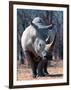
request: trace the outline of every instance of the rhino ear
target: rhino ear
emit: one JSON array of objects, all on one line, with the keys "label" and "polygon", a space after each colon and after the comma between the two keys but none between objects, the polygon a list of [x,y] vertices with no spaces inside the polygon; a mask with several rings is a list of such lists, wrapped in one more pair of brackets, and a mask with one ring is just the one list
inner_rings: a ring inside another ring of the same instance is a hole
[{"label": "rhino ear", "polygon": [[38,29],[38,26],[36,25],[32,22],[31,21],[31,25],[36,29]]}]

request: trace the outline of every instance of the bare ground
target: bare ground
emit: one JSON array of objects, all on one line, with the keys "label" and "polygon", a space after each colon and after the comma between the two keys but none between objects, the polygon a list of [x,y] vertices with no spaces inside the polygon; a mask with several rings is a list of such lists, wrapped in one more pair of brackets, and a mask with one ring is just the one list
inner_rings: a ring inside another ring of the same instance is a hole
[{"label": "bare ground", "polygon": [[41,78],[41,80],[45,79],[43,80],[48,79],[59,79],[63,77],[63,60],[54,60],[53,62],[52,60],[49,67],[48,65],[48,69],[49,75],[44,77],[38,77],[34,78],[32,77],[32,73],[31,68],[27,68],[26,66],[22,64],[23,65],[18,65],[17,74],[17,80],[40,80]]}]

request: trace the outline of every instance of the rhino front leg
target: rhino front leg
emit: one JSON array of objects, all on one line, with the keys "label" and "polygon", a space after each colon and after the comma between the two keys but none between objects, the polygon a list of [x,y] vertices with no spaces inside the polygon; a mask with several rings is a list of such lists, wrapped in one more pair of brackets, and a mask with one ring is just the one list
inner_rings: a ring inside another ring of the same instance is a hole
[{"label": "rhino front leg", "polygon": [[32,71],[33,77],[36,77],[37,73],[36,68],[37,68],[34,60],[33,59],[33,54],[31,52],[27,51],[24,52],[25,58],[25,65],[26,63],[28,67],[31,67]]},{"label": "rhino front leg", "polygon": [[49,74],[47,69],[48,63],[49,62],[44,62],[44,66],[43,70],[45,75],[48,75]]},{"label": "rhino front leg", "polygon": [[38,74],[38,76],[43,77],[41,76],[45,76],[44,72],[43,71],[44,65],[42,61],[40,61],[37,68]]},{"label": "rhino front leg", "polygon": [[36,63],[32,61],[31,63],[32,73],[34,79],[37,75],[37,63]]},{"label": "rhino front leg", "polygon": [[44,71],[45,75],[48,75],[49,74],[47,70],[48,62],[50,60],[52,60],[52,54],[48,54],[47,60],[44,62]]}]

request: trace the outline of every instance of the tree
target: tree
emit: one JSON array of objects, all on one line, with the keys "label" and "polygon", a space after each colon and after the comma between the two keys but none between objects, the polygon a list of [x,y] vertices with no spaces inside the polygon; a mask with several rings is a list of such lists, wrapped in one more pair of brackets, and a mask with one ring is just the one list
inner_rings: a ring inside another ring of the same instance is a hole
[{"label": "tree", "polygon": [[40,31],[41,35],[44,35],[44,40],[50,33],[51,39],[52,40],[54,36],[54,32],[56,32],[57,36],[56,43],[54,50],[54,55],[59,57],[62,58],[63,58],[63,11],[58,11],[44,10],[40,10],[26,9],[17,9],[17,59],[21,61],[23,64],[24,56],[21,45],[21,38],[22,34],[26,27],[30,25],[31,22],[34,18],[39,16],[39,17],[43,18],[45,24],[48,25],[52,23],[55,24],[52,29],[48,32],[46,31],[48,30],[44,31],[42,31],[44,30]]}]

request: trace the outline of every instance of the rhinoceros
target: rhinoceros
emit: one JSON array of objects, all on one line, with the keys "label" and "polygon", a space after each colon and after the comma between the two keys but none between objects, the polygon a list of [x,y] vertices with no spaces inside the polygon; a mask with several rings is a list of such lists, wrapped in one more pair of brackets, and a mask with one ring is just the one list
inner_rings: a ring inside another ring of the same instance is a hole
[{"label": "rhinoceros", "polygon": [[37,18],[34,18],[30,25],[25,29],[22,35],[21,39],[21,43],[25,58],[25,62],[26,64],[30,64],[32,69],[33,77],[40,76],[46,76],[44,75],[48,74],[47,67],[47,61],[51,59],[52,59],[52,52],[54,45],[55,41],[55,37],[53,41],[48,44],[47,42],[49,39],[50,38],[46,38],[46,40],[42,40],[44,39],[42,38],[41,37],[39,30],[43,29],[42,30],[48,29],[47,30],[52,27],[52,24],[51,24],[47,26],[42,24],[42,19],[39,17],[35,17]]}]

